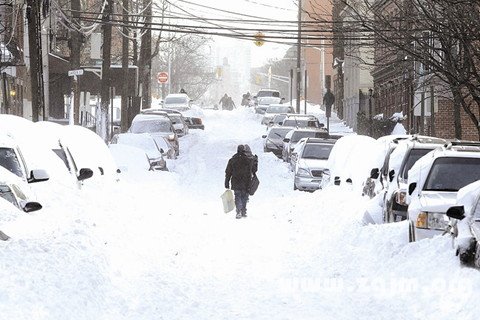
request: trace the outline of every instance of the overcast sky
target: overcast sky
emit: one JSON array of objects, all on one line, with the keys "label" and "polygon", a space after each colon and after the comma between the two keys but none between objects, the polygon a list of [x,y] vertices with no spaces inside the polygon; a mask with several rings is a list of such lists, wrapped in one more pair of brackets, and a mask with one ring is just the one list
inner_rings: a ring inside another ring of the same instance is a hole
[{"label": "overcast sky", "polygon": [[[190,2],[201,5],[258,17],[262,17],[279,20],[296,20],[297,16],[297,11],[296,0],[174,0],[174,4],[187,10],[195,15],[207,18],[242,18],[231,14],[219,12],[214,10],[197,6],[187,3]],[[251,48],[251,52],[252,66],[258,66],[264,64],[270,58],[281,58],[289,46],[270,43],[266,43],[261,47],[256,47],[251,41],[230,39],[221,37],[214,37],[216,44],[222,46],[229,46],[236,42]],[[252,25],[248,25],[247,27],[252,27]]]}]

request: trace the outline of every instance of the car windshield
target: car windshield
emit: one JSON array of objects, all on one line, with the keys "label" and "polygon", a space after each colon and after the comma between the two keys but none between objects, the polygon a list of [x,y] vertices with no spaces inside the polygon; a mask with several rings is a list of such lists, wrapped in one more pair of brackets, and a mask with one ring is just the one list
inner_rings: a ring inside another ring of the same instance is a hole
[{"label": "car windshield", "polygon": [[257,95],[258,98],[263,97],[280,97],[280,93],[277,91],[259,91]]},{"label": "car windshield", "polygon": [[169,121],[152,119],[153,120],[149,120],[135,121],[132,123],[131,132],[134,133],[144,133],[167,132],[171,132],[171,124]]},{"label": "car windshield", "polygon": [[300,139],[308,137],[317,138],[324,138],[329,135],[325,132],[309,131],[295,131],[293,134],[291,140],[290,138],[290,142],[295,143],[299,141]]},{"label": "car windshield", "polygon": [[281,100],[280,98],[276,97],[266,96],[268,97],[263,97],[258,99],[258,104],[264,105],[275,104],[280,102]]},{"label": "car windshield", "polygon": [[285,113],[289,112],[289,106],[269,106],[266,111],[266,113]]},{"label": "car windshield", "polygon": [[176,115],[169,115],[170,119],[171,119],[173,124],[177,124],[181,123],[181,117]]},{"label": "car windshield", "polygon": [[20,177],[24,177],[23,176],[19,160],[16,155],[13,149],[11,148],[0,148],[0,165],[16,175]]},{"label": "car windshield", "polygon": [[408,178],[408,172],[416,162],[417,161],[422,157],[431,151],[433,150],[431,149],[412,149],[409,153],[408,157],[405,162],[404,166],[401,170],[401,175],[399,176],[405,180],[409,179]]},{"label": "car windshield", "polygon": [[292,129],[288,128],[284,129],[285,128],[273,128],[275,129],[271,129],[268,136],[269,139],[279,140],[283,140],[286,135]]},{"label": "car windshield", "polygon": [[480,179],[480,158],[443,157],[435,160],[425,183],[424,190],[427,191],[456,191],[465,186]]},{"label": "car windshield", "polygon": [[185,97],[167,97],[164,103],[167,104],[183,104],[187,103],[187,98]]},{"label": "car windshield", "polygon": [[317,121],[313,120],[305,119],[296,119],[292,118],[294,119],[286,119],[283,124],[283,126],[300,127],[318,127]]},{"label": "car windshield", "polygon": [[333,144],[315,144],[307,143],[304,148],[303,152],[302,153],[302,158],[309,159],[316,159],[327,160],[333,147]]},{"label": "car windshield", "polygon": [[11,189],[6,185],[0,185],[0,197],[8,201],[18,207],[18,205],[14,195]]}]

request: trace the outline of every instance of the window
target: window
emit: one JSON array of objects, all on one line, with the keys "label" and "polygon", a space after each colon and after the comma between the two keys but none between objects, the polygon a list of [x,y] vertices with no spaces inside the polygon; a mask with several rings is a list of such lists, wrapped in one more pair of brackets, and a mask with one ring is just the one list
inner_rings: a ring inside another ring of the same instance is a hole
[{"label": "window", "polygon": [[312,144],[310,143],[305,145],[302,155],[302,158],[309,159],[313,159],[328,160],[328,158],[333,147],[333,144]]},{"label": "window", "polygon": [[144,133],[165,132],[171,132],[171,122],[169,121],[153,120],[144,120],[142,121],[136,121],[132,123],[131,132],[134,133]]},{"label": "window", "polygon": [[23,177],[23,174],[20,163],[14,151],[14,149],[10,148],[0,148],[0,165],[19,177]]},{"label": "window", "polygon": [[465,186],[480,179],[480,158],[445,157],[436,159],[432,167],[428,176],[423,190],[428,191],[456,191]]}]

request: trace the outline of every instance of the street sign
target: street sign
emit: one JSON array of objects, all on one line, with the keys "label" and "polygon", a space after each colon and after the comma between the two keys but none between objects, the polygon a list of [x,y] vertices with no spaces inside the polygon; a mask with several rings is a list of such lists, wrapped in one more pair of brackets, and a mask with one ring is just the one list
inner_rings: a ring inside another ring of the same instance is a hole
[{"label": "street sign", "polygon": [[168,73],[166,72],[159,72],[157,75],[157,79],[158,83],[163,84],[168,83]]},{"label": "street sign", "polygon": [[72,70],[68,71],[68,75],[70,76],[74,76],[83,75],[84,71],[83,69],[78,69],[76,70]]}]

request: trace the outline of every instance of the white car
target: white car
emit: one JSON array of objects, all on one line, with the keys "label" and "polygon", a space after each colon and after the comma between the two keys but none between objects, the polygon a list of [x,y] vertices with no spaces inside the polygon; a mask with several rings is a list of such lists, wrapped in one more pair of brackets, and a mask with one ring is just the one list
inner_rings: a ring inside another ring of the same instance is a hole
[{"label": "white car", "polygon": [[166,137],[169,141],[175,148],[175,155],[178,156],[179,154],[179,144],[178,137],[173,126],[172,121],[167,115],[151,114],[137,114],[134,118],[128,132],[139,134],[144,133],[148,133],[153,136],[157,136]]},{"label": "white car", "polygon": [[456,143],[431,152],[417,161],[409,172],[408,183],[408,193],[406,201],[408,205],[408,217],[410,225],[409,232],[409,240],[414,241],[439,235],[444,234],[448,227],[449,220],[446,214],[447,209],[455,204],[458,190],[467,185],[480,179],[480,145],[460,145]]},{"label": "white car", "polygon": [[157,144],[150,134],[140,134],[124,133],[115,135],[112,139],[111,144],[122,144],[138,148],[143,150],[146,154],[148,158],[150,165],[150,170],[161,170],[168,171],[167,165],[165,160],[163,157],[161,148],[159,148]]},{"label": "white car", "polygon": [[328,159],[336,140],[311,138],[307,138],[296,150],[298,153],[295,158],[294,169],[295,174],[294,183],[294,190],[313,191],[321,188],[323,177],[325,172]]},{"label": "white car", "polygon": [[474,266],[480,269],[480,181],[477,181],[462,188],[458,191],[457,198],[455,205],[447,210],[447,216],[451,218],[450,227],[450,232],[454,239],[456,254],[459,258],[461,263]]},{"label": "white car", "polygon": [[406,139],[396,140],[396,147],[389,156],[389,160],[387,164],[388,168],[382,170],[385,174],[383,182],[385,187],[385,192],[383,200],[383,212],[384,222],[395,222],[402,221],[407,219],[407,211],[408,207],[406,203],[408,172],[416,162],[422,157],[433,150],[439,148],[448,142],[442,139],[430,137],[418,136],[413,136]]},{"label": "white car", "polygon": [[165,99],[162,103],[163,107],[180,111],[185,111],[190,109],[192,104],[193,100],[190,99],[187,94],[183,94],[182,93],[178,94],[171,94],[167,95]]},{"label": "white car", "polygon": [[294,109],[292,106],[285,104],[270,104],[267,108],[262,119],[261,123],[264,125],[270,125],[273,120],[274,116],[280,114],[295,113]]},{"label": "white car", "polygon": [[290,161],[291,154],[297,143],[303,138],[309,137],[316,138],[328,138],[328,132],[322,129],[308,128],[301,129],[294,129],[287,133],[283,141],[284,141],[282,155],[283,160],[286,162]]}]

